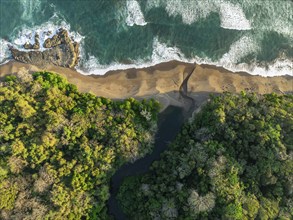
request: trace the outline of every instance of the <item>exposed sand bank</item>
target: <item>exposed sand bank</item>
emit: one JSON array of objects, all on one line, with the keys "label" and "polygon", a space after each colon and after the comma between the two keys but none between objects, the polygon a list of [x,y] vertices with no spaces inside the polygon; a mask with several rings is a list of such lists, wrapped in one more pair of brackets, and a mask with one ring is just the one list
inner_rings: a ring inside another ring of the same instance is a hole
[{"label": "exposed sand bank", "polygon": [[[90,92],[96,95],[114,99],[122,99],[130,97],[143,98],[153,97],[161,102],[163,109],[170,105],[180,106],[184,107],[186,104],[179,93],[180,86],[187,75],[194,68],[193,64],[171,61],[172,62],[163,63],[147,68],[122,70],[112,71],[102,76],[92,75],[89,76],[83,75],[72,69],[53,66],[46,67],[46,70],[56,72],[67,78],[69,82],[77,85],[78,89],[83,92]],[[209,93],[220,93],[226,91],[235,92],[237,93],[244,90],[251,91],[262,94],[271,92],[282,93],[293,92],[293,76],[264,77],[258,76],[253,76],[246,73],[233,73],[223,68],[207,65],[197,65],[188,82],[188,95],[194,98],[199,104],[207,99]],[[8,63],[0,66],[0,77],[9,74],[14,74],[20,71],[26,71],[33,72],[43,70],[33,65],[21,63],[14,61]]]}]

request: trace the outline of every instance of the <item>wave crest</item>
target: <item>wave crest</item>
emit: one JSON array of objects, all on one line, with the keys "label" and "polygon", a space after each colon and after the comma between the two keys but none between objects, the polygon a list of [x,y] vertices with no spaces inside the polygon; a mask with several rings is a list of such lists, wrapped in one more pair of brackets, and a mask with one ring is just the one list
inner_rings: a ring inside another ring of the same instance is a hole
[{"label": "wave crest", "polygon": [[226,65],[230,63],[234,63],[234,64],[239,62],[241,58],[242,58],[251,53],[256,53],[260,51],[262,49],[258,45],[256,40],[248,36],[244,36],[235,42],[231,45],[229,51],[223,55],[219,62]]},{"label": "wave crest", "polygon": [[127,13],[126,23],[129,27],[130,26],[136,25],[143,26],[147,24],[147,22],[145,22],[144,16],[141,10],[140,6],[138,2],[134,0],[128,0],[126,3]]},{"label": "wave crest", "polygon": [[239,5],[235,5],[227,2],[224,2],[220,4],[220,12],[221,27],[226,29],[243,30],[250,30],[251,28],[250,22],[249,21],[246,17],[242,9]]},{"label": "wave crest", "polygon": [[75,42],[80,42],[84,37],[79,34],[79,33],[71,31],[71,29],[69,23],[68,23],[62,19],[55,13],[49,20],[49,21],[42,24],[42,25],[30,27],[24,26],[20,27],[13,31],[12,45],[19,49],[19,50],[23,49],[22,47],[26,42],[33,44],[34,42],[34,38],[36,34],[39,34],[40,44],[40,50],[46,50],[43,46],[44,41],[49,38],[50,38],[57,33],[56,32],[61,28],[65,28],[68,32],[70,37],[74,38]]},{"label": "wave crest", "polygon": [[184,56],[182,52],[176,47],[168,47],[165,43],[161,43],[158,39],[158,37],[155,37],[153,41],[153,46],[152,59],[152,63],[156,64],[162,62],[164,62],[172,60],[179,60],[184,59]]},{"label": "wave crest", "polygon": [[179,48],[175,47],[170,47],[166,44],[159,41],[158,37],[155,37],[153,41],[153,52],[150,60],[133,60],[131,64],[123,64],[114,62],[109,65],[100,65],[97,58],[90,56],[89,60],[84,60],[82,64],[78,67],[78,71],[86,75],[92,74],[103,75],[108,71],[128,69],[131,68],[143,68],[152,66],[162,62],[166,62],[176,60],[189,63],[206,64],[223,67],[231,71],[236,72],[242,71],[247,72],[253,75],[260,75],[266,77],[286,75],[290,75],[293,76],[292,72],[293,66],[293,60],[284,57],[280,57],[267,65],[255,62],[250,64],[244,63],[238,63],[243,57],[251,53],[256,53],[260,49],[255,40],[248,36],[244,36],[232,44],[229,51],[218,60],[214,61],[208,58],[192,57],[194,58],[186,58]]},{"label": "wave crest", "polygon": [[21,16],[22,19],[27,21],[32,19],[34,14],[35,13],[40,11],[41,7],[41,1],[39,0],[20,0],[20,2],[21,6],[22,4],[23,12]]},{"label": "wave crest", "polygon": [[11,54],[10,53],[9,46],[12,44],[10,43],[6,40],[2,39],[0,39],[0,64],[6,63],[8,60]]},{"label": "wave crest", "polygon": [[181,16],[183,23],[187,24],[191,24],[198,21],[198,19],[202,18],[206,18],[209,14],[213,12],[217,12],[220,16],[221,23],[221,27],[227,29],[243,30],[247,30],[251,29],[250,23],[247,19],[240,5],[224,1],[194,1],[176,0],[168,1],[152,0],[148,0],[147,5],[147,10],[150,10],[151,8],[160,7],[160,6],[164,7],[167,12],[169,16]]},{"label": "wave crest", "polygon": [[42,24],[42,25],[30,27],[24,26],[26,25],[16,28],[12,33],[10,41],[2,39],[0,39],[0,64],[3,64],[11,58],[11,54],[9,48],[10,45],[19,50],[28,51],[28,50],[23,48],[24,43],[29,43],[34,44],[35,40],[35,35],[38,34],[39,36],[40,47],[39,51],[43,51],[47,49],[43,47],[43,44],[47,38],[51,38],[52,36],[56,34],[59,29],[62,28],[67,30],[70,37],[74,39],[75,41],[79,43],[85,38],[78,33],[71,30],[70,25],[56,14],[54,14],[49,20],[49,21]]}]

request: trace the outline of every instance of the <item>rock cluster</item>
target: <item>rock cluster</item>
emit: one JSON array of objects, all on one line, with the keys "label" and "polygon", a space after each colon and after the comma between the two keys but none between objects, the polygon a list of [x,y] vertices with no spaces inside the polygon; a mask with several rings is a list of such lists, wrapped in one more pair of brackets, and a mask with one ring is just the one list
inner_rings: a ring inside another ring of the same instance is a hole
[{"label": "rock cluster", "polygon": [[35,43],[34,44],[28,43],[28,42],[23,45],[24,48],[27,49],[40,49],[39,36],[38,34],[35,34]]},{"label": "rock cluster", "polygon": [[32,64],[38,66],[44,67],[52,64],[58,66],[71,68],[75,67],[78,63],[79,59],[79,44],[70,38],[67,31],[64,29],[59,29],[57,33],[51,38],[46,39],[42,47],[47,48],[45,51],[40,51],[39,35],[37,33],[35,36],[35,43],[33,44],[27,43],[22,46],[30,51],[22,51],[11,47],[10,50],[14,59],[21,62],[26,63]]}]

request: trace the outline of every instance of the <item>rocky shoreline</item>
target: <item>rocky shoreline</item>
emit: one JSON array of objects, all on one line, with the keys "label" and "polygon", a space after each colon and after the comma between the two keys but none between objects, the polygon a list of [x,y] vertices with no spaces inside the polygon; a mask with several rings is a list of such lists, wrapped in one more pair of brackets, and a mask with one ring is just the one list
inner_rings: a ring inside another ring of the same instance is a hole
[{"label": "rocky shoreline", "polygon": [[19,50],[15,48],[11,47],[10,48],[12,55],[15,60],[20,62],[35,65],[44,68],[49,65],[53,65],[62,67],[73,68],[78,64],[79,58],[79,44],[69,37],[67,30],[60,28],[57,33],[50,38],[46,39],[43,46],[46,49],[42,51],[40,49],[39,35],[37,33],[35,36],[35,40],[34,44],[29,43],[25,43],[23,46],[24,50]]}]

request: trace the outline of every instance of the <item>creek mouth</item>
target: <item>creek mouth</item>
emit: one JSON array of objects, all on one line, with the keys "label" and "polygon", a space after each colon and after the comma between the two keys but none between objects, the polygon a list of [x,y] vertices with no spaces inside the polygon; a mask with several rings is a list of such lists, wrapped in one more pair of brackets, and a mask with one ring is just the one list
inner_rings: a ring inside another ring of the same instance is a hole
[{"label": "creek mouth", "polygon": [[180,131],[182,126],[184,122],[192,113],[196,106],[194,99],[188,96],[187,91],[187,83],[189,78],[193,72],[195,68],[195,66],[189,74],[188,72],[180,87],[180,94],[184,101],[189,102],[188,109],[184,109],[179,107],[171,106],[167,107],[163,112],[159,114],[158,125],[158,130],[155,136],[154,148],[152,152],[144,157],[138,160],[133,163],[129,163],[125,164],[118,169],[112,177],[110,183],[110,197],[107,203],[108,209],[108,213],[112,216],[117,220],[126,220],[127,218],[123,212],[116,198],[120,187],[126,177],[132,176],[141,175],[148,172],[152,163],[160,158],[161,153],[167,149],[170,142],[174,140]]}]

